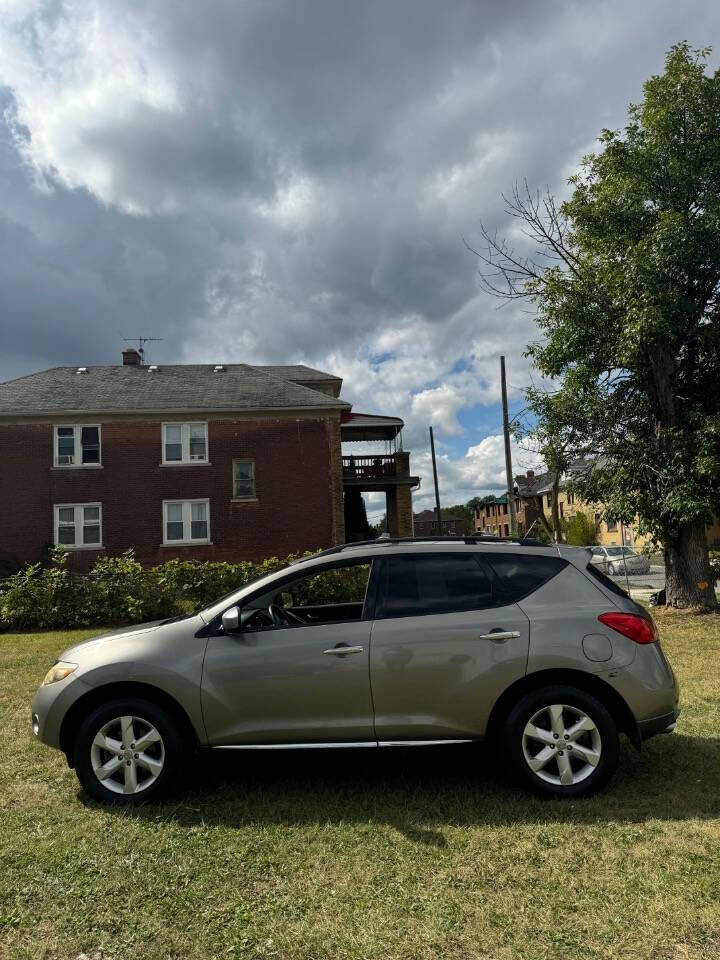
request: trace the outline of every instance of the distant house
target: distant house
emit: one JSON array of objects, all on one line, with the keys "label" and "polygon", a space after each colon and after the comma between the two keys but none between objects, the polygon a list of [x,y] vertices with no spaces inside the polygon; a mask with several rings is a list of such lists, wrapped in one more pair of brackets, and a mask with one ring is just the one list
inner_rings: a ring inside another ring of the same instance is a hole
[{"label": "distant house", "polygon": [[[399,536],[412,532],[411,492],[419,479],[410,475],[409,454],[396,447],[403,420],[355,414],[340,396],[342,379],[305,366],[261,366],[241,364],[144,365],[137,350],[127,349],[116,366],[58,367],[0,384],[0,500],[4,519],[0,527],[0,557],[18,564],[42,560],[53,543],[70,550],[74,569],[86,569],[103,551],[114,555],[130,548],[147,565],[175,557],[220,560],[254,559],[326,546],[346,540],[346,505],[366,490],[385,491],[390,532]],[[342,443],[359,443],[395,437],[396,451],[379,457],[343,456]]]},{"label": "distant house", "polygon": [[463,536],[466,532],[467,521],[450,513],[446,510],[441,510],[441,530],[438,529],[436,510],[424,510],[414,515],[414,535],[420,537],[440,535],[445,536]]},{"label": "distant house", "polygon": [[[577,477],[578,472],[588,468],[588,461],[577,461],[566,476],[561,477],[557,493],[558,516],[568,523],[580,511],[597,524],[597,544],[605,546],[618,546],[623,544],[640,551],[651,542],[650,536],[639,533],[637,519],[630,526],[604,518],[604,505],[587,503],[572,489],[573,476]],[[546,519],[551,523],[555,474],[552,470],[537,475],[530,469],[526,474],[515,476],[515,495],[519,501],[518,514],[519,533],[526,532],[537,517],[541,508]],[[715,519],[706,529],[707,542],[710,547],[720,543],[720,523]]]},{"label": "distant house", "polygon": [[[489,499],[474,511],[474,523],[476,532],[496,536],[506,537],[511,535],[509,500],[507,494]],[[526,533],[535,518],[536,514],[531,503],[525,502],[515,490],[515,500],[517,531],[521,535]]]}]

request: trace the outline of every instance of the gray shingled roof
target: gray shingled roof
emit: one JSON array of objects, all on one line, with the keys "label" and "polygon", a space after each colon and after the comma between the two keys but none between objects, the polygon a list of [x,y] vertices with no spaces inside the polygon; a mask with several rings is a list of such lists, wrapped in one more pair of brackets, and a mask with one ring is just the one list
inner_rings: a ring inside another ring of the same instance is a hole
[{"label": "gray shingled roof", "polygon": [[544,473],[536,475],[532,478],[520,476],[514,477],[518,488],[518,492],[520,496],[536,496],[551,491],[554,483],[555,475],[554,471],[548,471]]},{"label": "gray shingled roof", "polygon": [[334,380],[341,381],[341,377],[312,368],[305,365],[300,364],[298,365],[253,365],[254,369],[259,370],[272,376],[292,381],[310,382],[314,380]]},{"label": "gray shingled roof", "polygon": [[144,366],[123,365],[87,367],[87,373],[77,374],[77,367],[57,367],[0,384],[0,417],[21,417],[42,414],[158,412],[187,411],[221,412],[296,409],[349,409],[350,404],[267,371],[271,369],[278,372],[297,368],[259,368],[243,364],[226,364],[224,372],[214,373],[211,365],[162,365],[156,374]]}]

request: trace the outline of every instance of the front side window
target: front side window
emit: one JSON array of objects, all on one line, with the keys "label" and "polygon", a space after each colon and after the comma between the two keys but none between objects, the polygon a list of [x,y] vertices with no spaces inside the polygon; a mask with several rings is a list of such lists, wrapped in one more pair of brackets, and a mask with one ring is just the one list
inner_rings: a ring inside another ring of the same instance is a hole
[{"label": "front side window", "polygon": [[55,525],[55,544],[67,548],[95,547],[99,549],[102,545],[101,504],[78,504],[56,505],[54,509]]},{"label": "front side window", "polygon": [[163,464],[208,463],[207,423],[163,423]]},{"label": "front side window", "polygon": [[163,512],[164,542],[169,545],[184,543],[208,543],[210,538],[209,515],[209,500],[194,500],[192,501],[166,501],[163,505]]},{"label": "front side window", "polygon": [[446,554],[403,555],[385,558],[380,583],[379,609],[376,615],[380,618],[408,617],[484,609],[493,605],[493,593],[490,579],[473,554],[456,555]]},{"label": "front side window", "polygon": [[255,465],[253,460],[233,460],[233,499],[256,499],[255,478]]},{"label": "front side window", "polygon": [[74,425],[59,425],[54,428],[54,466],[74,466],[101,465],[100,425]]},{"label": "front side window", "polygon": [[362,619],[371,567],[370,562],[366,560],[354,563],[344,563],[318,571],[310,572],[282,582],[243,604],[242,609],[247,617],[244,629],[253,630],[305,626],[358,621]]}]

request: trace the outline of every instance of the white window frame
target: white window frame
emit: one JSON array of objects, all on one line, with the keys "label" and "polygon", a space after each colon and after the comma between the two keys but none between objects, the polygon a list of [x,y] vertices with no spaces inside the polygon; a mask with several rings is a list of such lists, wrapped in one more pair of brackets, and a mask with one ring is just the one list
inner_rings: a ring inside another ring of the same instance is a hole
[{"label": "white window frame", "polygon": [[[53,505],[53,511],[54,541],[55,545],[65,550],[104,550],[103,539],[103,518],[101,502],[87,502],[85,503],[62,503]],[[86,544],[77,541],[82,541],[85,508],[98,508],[98,519],[100,538],[99,542]],[[74,509],[74,516],[75,544],[60,543],[59,536],[60,523],[59,518],[61,509]]]},{"label": "white window frame", "polygon": [[[209,451],[208,421],[168,421],[161,424],[161,462],[163,466],[197,466],[210,464]],[[181,427],[181,460],[166,460],[166,431],[168,427]],[[190,427],[203,426],[205,434],[205,459],[190,459]]]},{"label": "white window frame", "polygon": [[[162,500],[162,546],[200,545],[212,543],[211,534],[210,500],[206,498],[195,498],[191,499],[182,499]],[[183,540],[167,540],[167,509],[168,505],[182,505]],[[207,537],[194,539],[185,535],[192,530],[191,523],[192,505],[203,503],[206,507]]]},{"label": "white window frame", "polygon": [[[255,463],[254,458],[248,457],[235,457],[232,462],[232,497],[233,501],[244,502],[251,502],[257,500],[257,491]],[[251,496],[240,496],[236,494],[235,485],[235,466],[236,462],[243,463],[252,463],[252,474],[253,492]]]},{"label": "white window frame", "polygon": [[[53,467],[64,469],[96,469],[102,467],[102,425],[98,423],[59,423],[53,425]],[[81,432],[83,428],[98,428],[99,463],[82,463],[82,455]],[[70,464],[60,463],[58,450],[59,442],[58,431],[62,429],[73,429],[74,452],[73,456],[74,462]]]}]

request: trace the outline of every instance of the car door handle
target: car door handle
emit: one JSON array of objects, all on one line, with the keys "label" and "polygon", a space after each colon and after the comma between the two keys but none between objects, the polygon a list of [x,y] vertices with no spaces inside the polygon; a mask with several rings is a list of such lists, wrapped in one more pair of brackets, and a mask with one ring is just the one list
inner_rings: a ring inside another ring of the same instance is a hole
[{"label": "car door handle", "polygon": [[362,646],[339,645],[325,650],[322,652],[326,655],[331,655],[342,656],[350,654],[356,654],[365,652]]},{"label": "car door handle", "polygon": [[520,638],[520,631],[507,631],[497,630],[489,633],[480,635],[477,639],[484,640],[490,640],[496,642]]}]

